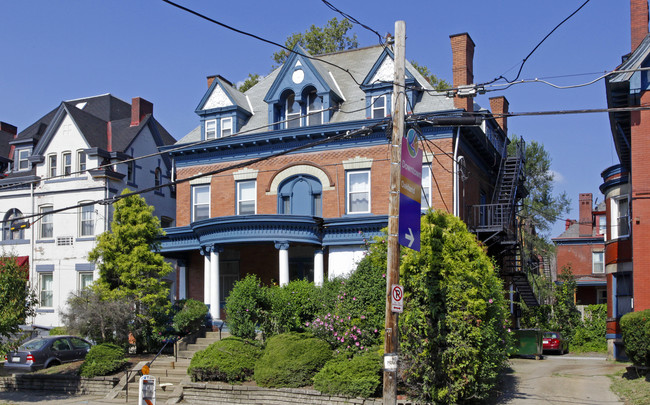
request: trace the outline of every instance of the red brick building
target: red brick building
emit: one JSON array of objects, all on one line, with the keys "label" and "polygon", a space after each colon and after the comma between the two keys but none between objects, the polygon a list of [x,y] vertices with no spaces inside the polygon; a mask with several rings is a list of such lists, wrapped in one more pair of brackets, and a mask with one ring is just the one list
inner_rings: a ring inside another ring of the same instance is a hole
[{"label": "red brick building", "polygon": [[[612,134],[620,164],[607,168],[602,172],[603,182],[600,188],[605,197],[608,228],[605,237],[605,265],[608,283],[608,313],[607,335],[611,356],[620,358],[621,340],[619,320],[627,312],[650,309],[650,256],[647,251],[650,244],[650,140],[650,110],[614,111],[609,113]],[[650,66],[650,37],[648,33],[648,0],[631,0],[631,53],[623,57],[623,63],[616,68],[618,72],[607,77],[606,88],[609,108],[647,107],[650,97],[648,74],[644,69]]]},{"label": "red brick building", "polygon": [[[177,228],[169,228],[161,246],[166,256],[177,260],[177,297],[200,299],[210,305],[213,320],[224,316],[220,309],[235,281],[249,273],[258,275],[263,282],[284,284],[295,279],[307,279],[319,284],[326,278],[353,272],[366,249],[365,243],[387,226],[389,194],[391,108],[394,65],[391,48],[374,46],[312,57],[298,46],[285,63],[243,94],[222,76],[208,76],[208,89],[196,109],[201,124],[168,152],[175,163],[177,180],[189,180],[177,186]],[[422,208],[444,209],[464,219],[496,253],[503,252],[502,239],[513,236],[516,201],[521,197],[521,154],[510,159],[506,155],[506,118],[508,104],[504,97],[490,99],[493,113],[475,105],[472,98],[447,97],[457,90],[437,92],[408,62],[406,67],[407,129],[414,129],[420,136],[419,147],[423,149]],[[473,83],[474,44],[468,34],[451,35],[454,65],[454,87]],[[536,302],[524,275],[504,270],[513,299],[528,299],[533,306]],[[473,125],[457,125],[458,117],[481,118]]]},{"label": "red brick building", "polygon": [[606,230],[606,220],[605,203],[603,202],[594,207],[593,202],[593,195],[589,193],[580,193],[579,198],[579,220],[567,220],[565,232],[552,240],[556,246],[556,260],[558,273],[565,267],[570,268],[575,278],[577,285],[575,301],[578,305],[602,304],[607,302],[607,286],[604,262],[604,234]]}]

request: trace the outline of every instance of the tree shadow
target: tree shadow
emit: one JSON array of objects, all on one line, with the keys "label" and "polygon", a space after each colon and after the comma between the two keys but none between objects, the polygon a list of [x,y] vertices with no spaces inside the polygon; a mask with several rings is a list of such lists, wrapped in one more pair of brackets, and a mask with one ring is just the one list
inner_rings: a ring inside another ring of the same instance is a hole
[{"label": "tree shadow", "polygon": [[643,378],[646,382],[650,382],[650,370],[644,367],[628,366],[625,372],[620,376],[624,379],[629,380],[635,380]]},{"label": "tree shadow", "polygon": [[501,373],[498,383],[492,391],[489,397],[485,400],[480,402],[481,404],[488,405],[496,405],[506,403],[510,400],[515,398],[517,394],[518,379],[515,375],[515,372],[511,366],[507,366]]}]

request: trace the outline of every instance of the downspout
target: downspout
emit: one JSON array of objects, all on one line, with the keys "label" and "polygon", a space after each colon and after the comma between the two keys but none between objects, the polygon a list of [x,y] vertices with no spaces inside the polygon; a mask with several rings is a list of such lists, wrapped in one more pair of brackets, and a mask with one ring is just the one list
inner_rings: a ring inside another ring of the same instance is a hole
[{"label": "downspout", "polygon": [[[33,289],[37,286],[35,278],[36,276],[35,265],[34,261],[35,245],[35,241],[34,222],[32,219],[32,223],[30,226],[31,233],[30,242],[30,255],[29,260],[30,276],[30,280],[31,288]],[[34,182],[31,182],[30,187],[30,194],[32,209],[32,214],[35,214]],[[35,321],[35,315],[32,319],[32,325]]]},{"label": "downspout", "polygon": [[458,163],[457,159],[458,155],[458,148],[460,137],[460,128],[458,125],[455,137],[455,141],[453,159],[453,215],[459,218],[459,200],[458,196],[459,192],[458,175]]}]

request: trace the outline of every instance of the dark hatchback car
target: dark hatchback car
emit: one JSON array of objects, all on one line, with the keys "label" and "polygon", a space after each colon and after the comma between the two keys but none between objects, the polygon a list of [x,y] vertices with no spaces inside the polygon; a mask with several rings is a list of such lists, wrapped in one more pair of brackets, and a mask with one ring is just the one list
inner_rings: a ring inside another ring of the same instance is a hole
[{"label": "dark hatchback car", "polygon": [[73,336],[47,336],[33,339],[28,341],[22,345],[15,351],[8,352],[5,356],[5,361],[4,368],[8,371],[33,371],[73,361],[83,360],[92,345],[87,341],[79,337]]},{"label": "dark hatchback car", "polygon": [[562,354],[568,353],[569,349],[568,341],[563,338],[559,332],[543,332],[543,351],[548,352],[553,351],[557,353]]}]

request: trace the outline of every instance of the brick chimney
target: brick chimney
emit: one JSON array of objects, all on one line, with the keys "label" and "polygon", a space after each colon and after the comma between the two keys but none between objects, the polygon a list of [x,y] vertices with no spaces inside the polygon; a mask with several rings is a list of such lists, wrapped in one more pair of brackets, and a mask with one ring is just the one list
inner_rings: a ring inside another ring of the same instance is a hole
[{"label": "brick chimney", "polygon": [[631,0],[630,3],[631,29],[631,52],[635,51],[636,49],[648,33],[649,14],[648,5],[648,0]]},{"label": "brick chimney", "polygon": [[[473,58],[475,45],[469,34],[465,33],[450,35],[452,51],[453,88],[456,88],[460,86],[473,84],[474,79],[473,72]],[[462,108],[469,112],[473,112],[473,98],[469,97],[465,98],[455,97],[454,102],[456,108]]]},{"label": "brick chimney", "polygon": [[576,221],[571,219],[566,219],[565,222],[565,231],[569,229]]},{"label": "brick chimney", "polygon": [[593,236],[592,218],[593,197],[591,193],[579,193],[579,236]]},{"label": "brick chimney", "polygon": [[[4,122],[0,122],[0,142],[8,142],[12,139],[15,139],[17,135],[17,127],[10,124]],[[13,144],[9,148],[8,152],[7,158],[12,159],[15,147]]]},{"label": "brick chimney", "polygon": [[495,119],[506,135],[508,134],[507,129],[507,117],[505,116],[509,111],[509,103],[507,99],[503,96],[493,97],[489,99],[490,103],[490,107],[492,111],[492,114],[496,116]]},{"label": "brick chimney", "polygon": [[212,76],[207,76],[207,82],[208,88],[210,88],[213,82],[217,76],[215,75],[210,75]]},{"label": "brick chimney", "polygon": [[147,114],[153,114],[153,104],[150,102],[140,97],[134,97],[132,100],[131,126],[136,126],[140,125],[140,124]]},{"label": "brick chimney", "polygon": [[5,132],[15,136],[17,135],[17,127],[14,126],[10,124],[3,122],[0,121],[0,132]]}]

